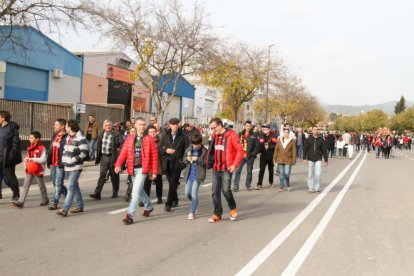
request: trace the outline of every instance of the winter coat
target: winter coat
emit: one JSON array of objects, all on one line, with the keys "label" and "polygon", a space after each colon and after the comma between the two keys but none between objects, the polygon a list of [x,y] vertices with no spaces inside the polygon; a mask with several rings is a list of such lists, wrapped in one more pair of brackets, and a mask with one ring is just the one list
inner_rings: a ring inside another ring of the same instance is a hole
[{"label": "winter coat", "polygon": [[[278,138],[276,134],[272,134],[270,132],[268,136],[263,135],[265,134],[260,134],[259,139],[259,151],[261,155],[260,158],[266,160],[272,160],[277,142],[278,142]],[[266,151],[265,146],[266,140],[268,144],[268,148]]]},{"label": "winter coat", "polygon": [[[112,137],[113,135],[111,146],[111,153],[113,162],[115,162],[118,158],[119,152],[122,146],[124,141],[119,131],[112,131]],[[104,135],[105,131],[102,131],[99,136],[98,138],[97,145],[97,155],[96,159],[95,164],[99,164],[102,157],[102,142]]]},{"label": "winter coat", "polygon": [[4,155],[5,157],[4,167],[13,167],[22,162],[21,146],[20,143],[19,132],[20,126],[16,123],[12,121],[10,121],[7,126],[4,127],[9,129],[7,136],[6,134],[5,151]]},{"label": "winter coat", "polygon": [[[91,139],[93,140],[97,140],[98,138],[99,127],[97,122],[96,121],[92,124],[92,128]],[[86,138],[87,136],[89,124],[89,122],[88,121],[84,129],[84,134]]]},{"label": "winter coat", "polygon": [[[141,153],[142,157],[142,174],[158,174],[158,150],[156,146],[155,141],[153,137],[149,135],[146,135],[143,137]],[[134,170],[135,148],[136,134],[128,136],[123,145],[117,160],[114,167],[122,167],[126,160],[127,162],[127,171],[129,175],[134,176]]]},{"label": "winter coat", "polygon": [[83,163],[85,159],[89,153],[88,148],[88,144],[85,138],[79,130],[74,136],[70,144],[67,144],[71,138],[69,135],[67,135],[62,158],[62,163],[66,171],[78,171],[83,169]]},{"label": "winter coat", "polygon": [[[226,169],[232,166],[239,167],[244,155],[244,151],[242,146],[239,142],[238,134],[232,130],[226,130],[224,134],[224,148],[226,163]],[[206,162],[208,165],[208,169],[212,169],[214,162],[214,154],[215,152],[214,147],[214,143],[216,134],[212,133],[212,138],[210,142],[208,152],[206,158]]]},{"label": "winter coat", "polygon": [[328,151],[326,142],[325,142],[321,136],[319,136],[316,138],[312,135],[310,136],[309,136],[304,145],[303,160],[314,161],[312,162],[321,161],[323,156],[324,161],[328,163]]},{"label": "winter coat", "polygon": [[[178,129],[174,142],[172,138],[171,130],[168,130],[163,133],[160,139],[160,142],[158,146],[158,149],[162,158],[162,170],[165,172],[169,168],[176,171],[179,171],[185,168],[185,164],[182,162],[185,150],[189,145],[189,141],[184,133],[181,129]],[[171,148],[175,150],[175,154],[167,154],[166,149]]]},{"label": "winter coat", "polygon": [[[206,159],[207,149],[202,145],[200,149],[199,148],[199,153],[197,161],[195,161],[196,165],[197,165],[196,170],[196,177],[198,181],[204,181],[206,177]],[[184,179],[187,180],[189,176],[190,173],[191,163],[187,158],[192,155],[193,147],[192,145],[185,150],[183,161],[185,165],[186,163],[186,167],[184,171]]]},{"label": "winter coat", "polygon": [[[244,149],[246,153],[246,158],[249,159],[253,159],[257,157],[257,155],[260,151],[260,146],[258,136],[256,132],[251,131],[249,134],[249,136],[247,138],[247,149]],[[244,130],[239,133],[239,140],[242,145],[243,148],[244,144],[243,146],[244,143],[246,130]]]},{"label": "winter coat", "polygon": [[276,146],[273,158],[273,162],[279,164],[295,165],[296,163],[296,143],[294,139],[291,139],[284,149],[283,147],[283,143],[282,143],[284,138],[280,138]]}]

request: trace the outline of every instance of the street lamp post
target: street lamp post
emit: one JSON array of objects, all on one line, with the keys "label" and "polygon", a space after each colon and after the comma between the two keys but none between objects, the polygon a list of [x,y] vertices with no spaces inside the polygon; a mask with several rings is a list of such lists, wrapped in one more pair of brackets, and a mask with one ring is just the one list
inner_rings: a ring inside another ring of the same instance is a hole
[{"label": "street lamp post", "polygon": [[267,73],[266,90],[266,97],[265,114],[265,123],[266,123],[270,122],[268,120],[269,102],[269,80],[270,62],[270,53],[271,47],[275,46],[277,44],[272,44],[268,46],[268,56],[267,69]]}]

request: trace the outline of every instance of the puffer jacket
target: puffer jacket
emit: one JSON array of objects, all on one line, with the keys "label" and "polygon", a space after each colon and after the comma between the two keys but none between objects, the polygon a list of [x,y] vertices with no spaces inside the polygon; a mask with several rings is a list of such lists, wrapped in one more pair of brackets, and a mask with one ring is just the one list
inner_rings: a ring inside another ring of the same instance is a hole
[{"label": "puffer jacket", "polygon": [[[243,158],[244,154],[243,145],[239,142],[239,138],[236,132],[232,130],[227,130],[224,134],[225,144],[224,148],[226,161],[226,168],[227,168],[233,165],[237,168],[240,164]],[[211,140],[206,158],[206,161],[208,165],[208,169],[212,168],[214,161],[214,155],[215,151],[214,148],[214,143],[216,134],[212,134]]]},{"label": "puffer jacket", "polygon": [[5,154],[4,152],[5,159],[4,166],[7,167],[11,167],[21,163],[22,161],[21,147],[20,143],[19,132],[20,127],[16,122],[10,121],[7,126],[4,127],[9,128],[9,131],[6,137]]},{"label": "puffer jacket", "polygon": [[[142,159],[142,174],[158,174],[158,150],[155,141],[153,137],[149,135],[145,135],[142,142],[142,147],[141,151]],[[115,167],[122,167],[125,161],[127,161],[127,171],[129,175],[133,176],[134,174],[135,143],[136,135],[128,136],[123,145],[118,158],[115,164]]]}]

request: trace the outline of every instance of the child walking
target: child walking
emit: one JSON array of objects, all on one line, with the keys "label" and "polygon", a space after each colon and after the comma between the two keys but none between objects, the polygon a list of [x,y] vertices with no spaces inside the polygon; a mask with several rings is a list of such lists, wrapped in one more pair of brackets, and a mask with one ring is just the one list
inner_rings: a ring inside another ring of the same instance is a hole
[{"label": "child walking", "polygon": [[44,146],[40,143],[41,133],[35,131],[30,134],[29,138],[30,144],[27,149],[28,155],[24,160],[26,167],[26,173],[23,190],[17,202],[12,202],[12,207],[23,208],[27,196],[32,183],[33,179],[36,179],[41,193],[42,199],[40,206],[45,206],[49,204],[49,199],[48,199],[46,186],[45,186],[43,177],[44,171],[44,166],[46,162],[46,150]]},{"label": "child walking", "polygon": [[204,181],[206,177],[206,158],[207,150],[202,144],[202,136],[198,133],[194,133],[191,137],[191,144],[186,150],[184,156],[184,163],[187,164],[184,173],[184,179],[186,180],[185,193],[188,199],[192,202],[188,219],[193,221],[196,217],[196,214],[199,202],[198,201],[198,190],[200,186]]}]

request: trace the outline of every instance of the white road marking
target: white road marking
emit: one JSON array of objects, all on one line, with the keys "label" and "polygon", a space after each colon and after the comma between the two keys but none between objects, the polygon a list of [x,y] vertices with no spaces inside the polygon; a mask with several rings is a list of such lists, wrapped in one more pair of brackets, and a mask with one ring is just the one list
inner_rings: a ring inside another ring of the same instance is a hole
[{"label": "white road marking", "polygon": [[365,153],[363,158],[347,182],[333,202],[318,225],[314,230],[307,240],[303,245],[299,251],[281,275],[285,276],[296,275],[296,274],[319,239],[329,223],[340,204],[349,188],[353,183],[363,164],[366,158],[367,154]]},{"label": "white road marking", "polygon": [[[202,187],[207,187],[212,186],[212,183],[209,183],[202,185]],[[256,169],[251,172],[257,172],[261,169]]]},{"label": "white road marking", "polygon": [[[130,208],[128,207],[120,209],[119,209],[108,213],[108,214],[113,215],[125,212],[126,211]],[[157,200],[159,199],[154,199],[150,201],[153,203],[157,202]],[[168,198],[164,197],[162,198],[165,200]]]},{"label": "white road marking", "polygon": [[235,275],[241,276],[253,274],[269,257],[274,251],[278,249],[281,244],[290,236],[307,217],[319,204],[328,193],[345,175],[348,171],[354,164],[357,160],[361,154],[361,151],[356,157],[331,183],[303,210],[264,248],[247,264]]}]

